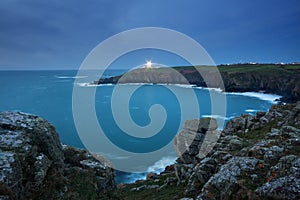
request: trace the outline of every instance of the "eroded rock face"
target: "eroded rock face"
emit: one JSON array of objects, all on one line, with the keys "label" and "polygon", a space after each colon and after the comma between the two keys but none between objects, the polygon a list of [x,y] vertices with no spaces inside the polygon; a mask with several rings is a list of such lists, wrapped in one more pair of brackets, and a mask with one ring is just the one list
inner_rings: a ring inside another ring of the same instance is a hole
[{"label": "eroded rock face", "polygon": [[[175,165],[175,169],[179,183],[187,183],[185,194],[198,199],[241,199],[245,198],[254,199],[300,199],[300,166],[299,162],[300,158],[300,102],[295,104],[279,105],[275,105],[267,112],[258,112],[255,116],[249,115],[242,115],[229,121],[220,136],[212,151],[203,158],[199,157],[197,145],[203,142],[203,136],[205,131],[195,125],[196,120],[188,121],[184,129],[179,135],[183,141],[187,142],[190,135],[193,139],[192,146],[182,155],[190,159],[185,159],[179,158]],[[209,132],[207,128],[205,132]]]},{"label": "eroded rock face", "polygon": [[259,165],[263,162],[255,158],[243,157],[234,157],[221,167],[221,169],[209,179],[207,183],[202,187],[201,193],[198,197],[198,199],[207,198],[212,193],[215,199],[231,199],[232,195],[238,192],[239,187],[239,183],[238,181],[240,177],[247,178],[252,182],[257,181],[258,177],[257,173],[259,173]]},{"label": "eroded rock face", "polygon": [[257,188],[255,192],[261,196],[265,198],[276,199],[294,199],[299,198],[300,184],[300,158],[293,155],[288,155],[290,156],[285,156],[280,159],[278,163],[270,169],[267,175],[269,177],[268,182],[263,184],[261,187]]},{"label": "eroded rock face", "polygon": [[67,166],[66,171],[70,171],[75,170],[85,171],[92,176],[95,181],[93,183],[95,191],[99,194],[103,194],[106,192],[114,190],[116,187],[115,179],[115,175],[112,164],[102,156],[98,154],[92,154],[86,150],[76,148],[64,145],[63,151],[65,158],[65,162]]},{"label": "eroded rock face", "polygon": [[184,124],[184,129],[176,136],[174,140],[174,144],[176,152],[179,157],[177,161],[178,163],[189,164],[194,163],[198,160],[204,157],[213,147],[215,143],[218,139],[220,132],[216,130],[218,127],[216,119],[212,118],[202,118],[200,119],[187,120]]},{"label": "eroded rock face", "polygon": [[27,114],[18,112],[2,112],[0,116],[0,197],[4,199],[53,199],[84,198],[94,199],[103,196],[107,196],[107,192],[115,188],[114,176],[114,172],[105,161],[100,161],[92,156],[89,152],[69,147],[63,148],[54,127],[45,120],[37,116]]}]

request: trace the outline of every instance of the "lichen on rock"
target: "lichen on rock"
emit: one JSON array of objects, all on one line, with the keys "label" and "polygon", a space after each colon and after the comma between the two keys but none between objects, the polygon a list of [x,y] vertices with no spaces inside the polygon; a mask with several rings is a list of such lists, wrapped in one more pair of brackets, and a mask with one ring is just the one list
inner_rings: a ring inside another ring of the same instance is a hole
[{"label": "lichen on rock", "polygon": [[[103,159],[101,161],[93,157],[91,153],[71,147],[67,147],[63,148],[55,128],[45,120],[37,116],[19,112],[2,112],[0,115],[0,199],[48,199],[96,199],[108,197],[110,192],[116,188],[115,177],[115,173]],[[79,157],[70,155],[79,153]]]},{"label": "lichen on rock", "polygon": [[[242,115],[232,119],[228,122],[224,130],[222,130],[219,139],[210,153],[203,158],[199,158],[196,154],[197,148],[204,140],[194,139],[191,143],[194,148],[188,148],[182,157],[186,159],[179,158],[175,164],[175,169],[179,182],[187,184],[185,194],[198,199],[241,199],[245,198],[256,199],[296,199],[300,198],[300,174],[299,170],[300,164],[300,109],[298,109],[300,102],[295,104],[275,105],[267,112],[259,112],[255,115]],[[194,138],[203,138],[204,134],[196,135],[202,132],[195,128],[191,129],[185,128],[178,135],[186,142],[190,135]],[[192,124],[191,120],[186,124]],[[178,137],[176,142],[180,144]]]}]

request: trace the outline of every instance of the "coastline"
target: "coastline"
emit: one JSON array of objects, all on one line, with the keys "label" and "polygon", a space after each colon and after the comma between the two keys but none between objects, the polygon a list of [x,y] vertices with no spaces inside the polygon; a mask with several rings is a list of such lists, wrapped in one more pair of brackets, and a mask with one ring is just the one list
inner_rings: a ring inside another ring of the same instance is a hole
[{"label": "coastline", "polygon": [[[43,195],[51,197],[55,195],[65,196],[74,194],[85,195],[87,191],[95,196],[101,196],[106,195],[112,197],[139,198],[145,195],[150,198],[155,194],[155,197],[171,196],[197,198],[209,198],[213,194],[217,199],[225,196],[240,197],[237,195],[247,192],[255,199],[262,197],[273,198],[277,197],[295,199],[299,196],[299,190],[292,189],[299,187],[299,166],[300,160],[299,156],[300,110],[300,101],[296,104],[275,105],[267,112],[259,112],[254,115],[244,114],[236,117],[228,122],[222,131],[214,130],[221,133],[220,139],[212,151],[204,158],[198,158],[201,149],[195,148],[201,140],[195,140],[193,147],[176,160],[175,164],[167,166],[159,173],[149,172],[146,176],[146,180],[139,180],[131,184],[122,184],[116,185],[114,177],[114,170],[109,168],[110,165],[95,159],[87,151],[61,145],[54,127],[46,121],[37,116],[33,116],[28,114],[7,112],[1,113],[0,122],[4,138],[2,145],[4,152],[3,156],[5,170],[3,186],[9,192],[4,194],[8,196],[12,194],[24,195],[19,188],[26,188],[26,195],[37,197],[43,192],[48,192]],[[214,134],[206,127],[202,126],[193,132],[201,137],[206,134]],[[34,160],[30,172],[21,166],[28,166],[27,160]],[[22,178],[22,174],[26,174],[33,179],[27,179],[25,183],[17,181]],[[184,130],[192,132],[194,125],[187,123]],[[30,187],[31,183],[38,183],[41,188]],[[78,172],[86,178],[83,183],[82,177],[77,177]],[[9,187],[16,183],[18,184],[18,188]],[[61,180],[71,180],[66,183],[61,183]],[[18,160],[20,155],[27,158]],[[72,190],[64,191],[65,186]],[[110,180],[108,184],[101,180]],[[100,193],[98,187],[104,188]],[[100,180],[97,182],[89,182],[92,180]],[[31,148],[36,152],[32,155]],[[26,149],[25,153],[19,149]],[[100,169],[101,173],[94,173]],[[222,191],[226,185],[226,192]],[[84,187],[84,192],[80,187]]]},{"label": "coastline", "polygon": [[[231,93],[237,93],[257,92],[264,91],[265,94],[276,94],[281,96],[280,101],[282,103],[294,103],[300,100],[300,64],[294,64],[280,65],[276,64],[239,64],[235,65],[219,65],[217,67],[222,78],[223,83],[216,82],[215,84],[217,89],[220,85],[224,85],[224,92]],[[131,71],[122,75],[105,78],[101,78],[91,83],[96,85],[111,84],[136,84],[140,83],[151,84],[177,84],[188,85],[188,87],[200,87],[207,88],[207,86],[199,72],[202,70],[203,74],[214,81],[216,73],[208,66],[193,67],[188,66],[184,67],[173,67],[168,70],[164,68],[153,68],[149,69],[141,68]],[[213,87],[208,89],[213,89]]]},{"label": "coastline", "polygon": [[167,86],[172,86],[184,88],[189,89],[201,89],[213,91],[222,93],[226,95],[239,95],[243,96],[254,97],[263,100],[269,101],[275,104],[281,103],[285,103],[286,102],[281,102],[280,100],[283,96],[273,93],[267,93],[263,91],[258,91],[254,92],[250,91],[246,92],[231,92],[223,91],[222,89],[218,88],[209,88],[195,85],[191,84],[178,84],[158,83],[106,83],[98,84],[83,82],[85,83],[79,83],[78,86],[83,87],[95,87],[116,86],[114,85],[123,86],[131,86],[129,85],[138,86],[147,85],[152,86],[150,85]]}]

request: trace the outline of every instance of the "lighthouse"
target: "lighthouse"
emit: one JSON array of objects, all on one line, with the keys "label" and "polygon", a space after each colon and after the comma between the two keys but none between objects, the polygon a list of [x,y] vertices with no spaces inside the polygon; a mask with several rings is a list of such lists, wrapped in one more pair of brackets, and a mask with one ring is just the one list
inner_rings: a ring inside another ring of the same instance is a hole
[{"label": "lighthouse", "polygon": [[145,65],[145,68],[152,68],[152,62],[151,61],[147,61]]}]

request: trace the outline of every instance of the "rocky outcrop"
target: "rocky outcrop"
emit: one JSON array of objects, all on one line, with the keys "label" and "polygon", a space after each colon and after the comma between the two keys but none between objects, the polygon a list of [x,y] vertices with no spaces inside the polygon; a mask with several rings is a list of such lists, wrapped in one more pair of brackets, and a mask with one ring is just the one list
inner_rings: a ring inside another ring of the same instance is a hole
[{"label": "rocky outcrop", "polygon": [[[275,105],[267,112],[259,112],[255,115],[242,115],[230,120],[226,125],[225,129],[221,131],[216,130],[217,125],[216,120],[212,118],[208,118],[189,120],[184,124],[184,129],[179,133],[174,142],[177,153],[180,153],[176,163],[171,167],[167,167],[165,171],[158,175],[150,174],[148,179],[144,181],[138,181],[133,184],[123,185],[119,189],[121,196],[127,199],[183,199],[196,200],[221,199],[225,200],[234,199],[300,199],[300,102],[295,104],[279,105]],[[208,146],[212,145],[209,140],[205,141],[206,136],[216,135],[219,131],[220,136],[211,151],[205,156],[201,156],[203,152],[202,146],[207,142]]]},{"label": "rocky outcrop", "polygon": [[[202,118],[200,119],[188,120],[184,123],[184,127],[182,131],[175,137],[174,141],[174,145],[177,155],[179,156],[175,165],[175,170],[178,183],[185,182],[191,177],[193,172],[194,164],[198,162],[210,151],[211,151],[217,140],[221,132],[217,130],[218,127],[216,119],[212,118]],[[212,174],[214,171],[214,165],[210,165],[213,160],[203,159],[197,168],[201,168],[205,167],[204,173],[198,176],[207,176],[209,170]]]},{"label": "rocky outcrop", "polygon": [[[210,80],[209,87],[214,87],[219,88],[223,85],[226,92],[256,92],[263,91],[267,93],[274,93],[283,96],[280,101],[294,103],[300,100],[300,65],[290,65],[262,64],[252,65],[242,64],[238,65],[218,66],[222,79],[222,80],[217,79],[219,73],[206,67],[199,68],[198,71],[194,68],[190,67],[178,67],[167,69],[166,68],[150,69],[143,68],[134,70],[121,76],[118,76],[99,80],[95,82],[96,84],[115,83],[153,83],[176,84],[191,84],[203,87],[208,87],[204,80]],[[200,70],[202,72],[203,78],[199,73]]]},{"label": "rocky outcrop", "polygon": [[189,120],[185,121],[183,130],[174,138],[174,145],[176,152],[179,157],[177,160],[178,163],[186,164],[190,164],[195,162],[200,159],[207,154],[206,152],[212,150],[208,148],[214,146],[214,144],[208,141],[216,141],[221,131],[217,131],[217,123],[216,119],[212,118],[202,118],[200,119]]},{"label": "rocky outcrop", "polygon": [[87,151],[61,145],[58,135],[52,125],[40,117],[18,112],[2,112],[0,116],[0,199],[96,199],[109,197],[111,191],[115,189],[116,185],[114,179],[115,175],[113,170],[105,159],[93,155]]},{"label": "rocky outcrop", "polygon": [[259,112],[256,116],[248,115],[243,115],[230,120],[222,132],[218,142],[208,156],[197,162],[190,164],[190,167],[183,171],[180,163],[175,164],[175,169],[178,170],[177,164],[181,170],[179,173],[188,175],[184,176],[187,182],[186,195],[197,197],[196,199],[242,199],[247,197],[250,199],[298,199],[300,196],[300,148],[300,101],[296,104],[284,105],[275,105],[267,112]]},{"label": "rocky outcrop", "polygon": [[175,139],[174,143],[179,157],[174,165],[166,167],[165,171],[160,174],[149,174],[146,180],[137,182],[133,184],[122,184],[115,190],[114,172],[109,162],[99,155],[94,155],[89,152],[60,144],[57,134],[53,126],[39,117],[22,113],[8,112],[0,113],[0,199],[107,199],[111,198],[130,199],[225,199],[300,199],[300,102],[294,104],[280,105],[275,105],[267,112],[259,112],[254,115],[242,115],[230,120],[222,131],[217,130],[217,121],[212,118],[208,118],[189,120],[185,123],[184,128]]}]

